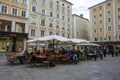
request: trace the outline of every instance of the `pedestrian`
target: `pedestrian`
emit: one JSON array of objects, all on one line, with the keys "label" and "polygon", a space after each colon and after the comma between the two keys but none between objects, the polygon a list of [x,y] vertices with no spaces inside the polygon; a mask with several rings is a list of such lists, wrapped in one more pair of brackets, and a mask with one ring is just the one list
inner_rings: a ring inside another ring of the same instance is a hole
[{"label": "pedestrian", "polygon": [[103,50],[101,46],[99,53],[101,61],[102,59],[103,61]]},{"label": "pedestrian", "polygon": [[94,57],[95,62],[97,59],[97,50],[98,49],[94,48],[94,53],[93,51]]},{"label": "pedestrian", "polygon": [[113,46],[110,50],[110,52],[112,56],[113,58],[114,56],[114,51]]},{"label": "pedestrian", "polygon": [[104,47],[103,51],[104,57],[106,57],[107,49]]}]

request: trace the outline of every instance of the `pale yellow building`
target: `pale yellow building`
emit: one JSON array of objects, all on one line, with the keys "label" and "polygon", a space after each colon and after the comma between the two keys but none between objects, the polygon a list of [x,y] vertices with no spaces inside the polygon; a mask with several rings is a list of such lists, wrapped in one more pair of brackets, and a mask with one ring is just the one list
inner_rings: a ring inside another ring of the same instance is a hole
[{"label": "pale yellow building", "polygon": [[84,18],[83,15],[84,14],[78,15],[74,14],[72,15],[73,21],[73,35],[72,33],[73,37],[73,38],[84,39],[89,40],[89,23],[88,19]]},{"label": "pale yellow building", "polygon": [[102,42],[102,43],[104,42],[112,44],[120,42],[120,0],[107,0],[103,2],[95,5],[89,8],[90,12],[90,33],[91,41],[96,42]]},{"label": "pale yellow building", "polygon": [[66,0],[30,0],[29,5],[29,39],[32,39],[41,37],[54,34],[62,36],[69,38],[73,37],[72,36],[72,5],[74,5]]},{"label": "pale yellow building", "polygon": [[28,16],[27,12],[28,13],[27,9],[28,1],[30,0],[0,0],[0,52],[12,52],[20,50],[18,49],[21,48],[25,49],[26,46],[25,46],[27,38],[28,38]]}]

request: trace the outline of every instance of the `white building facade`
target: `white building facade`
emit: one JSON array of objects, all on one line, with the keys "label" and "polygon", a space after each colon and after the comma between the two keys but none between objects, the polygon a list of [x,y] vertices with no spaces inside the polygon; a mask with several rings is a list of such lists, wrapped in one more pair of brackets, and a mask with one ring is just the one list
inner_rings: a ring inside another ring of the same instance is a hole
[{"label": "white building facade", "polygon": [[81,16],[74,14],[72,15],[73,19],[73,36],[72,34],[73,38],[84,39],[89,40],[89,23],[88,19],[84,18],[83,15],[79,15]]}]

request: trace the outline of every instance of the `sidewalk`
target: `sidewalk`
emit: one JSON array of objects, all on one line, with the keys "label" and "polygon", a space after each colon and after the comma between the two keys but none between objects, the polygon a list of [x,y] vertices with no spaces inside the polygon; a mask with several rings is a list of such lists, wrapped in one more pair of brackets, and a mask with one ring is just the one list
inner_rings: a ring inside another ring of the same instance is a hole
[{"label": "sidewalk", "polygon": [[[15,66],[8,65],[4,65],[0,66],[0,79],[3,80],[120,80],[120,57],[111,57],[110,55],[108,56],[102,60],[98,59],[97,61],[92,60],[84,61],[80,61],[78,64],[74,65],[73,64],[69,65],[56,65],[56,67],[49,69],[39,67],[29,68],[24,66],[26,65],[13,65]],[[5,57],[2,56],[2,59],[0,55],[0,62],[5,62]]]}]

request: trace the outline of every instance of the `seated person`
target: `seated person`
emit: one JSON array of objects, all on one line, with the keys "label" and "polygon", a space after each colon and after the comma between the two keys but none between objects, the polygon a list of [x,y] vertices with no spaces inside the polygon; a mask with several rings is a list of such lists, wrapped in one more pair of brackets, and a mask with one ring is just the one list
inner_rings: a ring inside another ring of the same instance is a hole
[{"label": "seated person", "polygon": [[66,54],[67,57],[70,57],[70,51],[67,51]]},{"label": "seated person", "polygon": [[18,58],[21,64],[23,64],[25,59],[24,55],[24,51],[21,47],[18,53],[19,54]]}]

